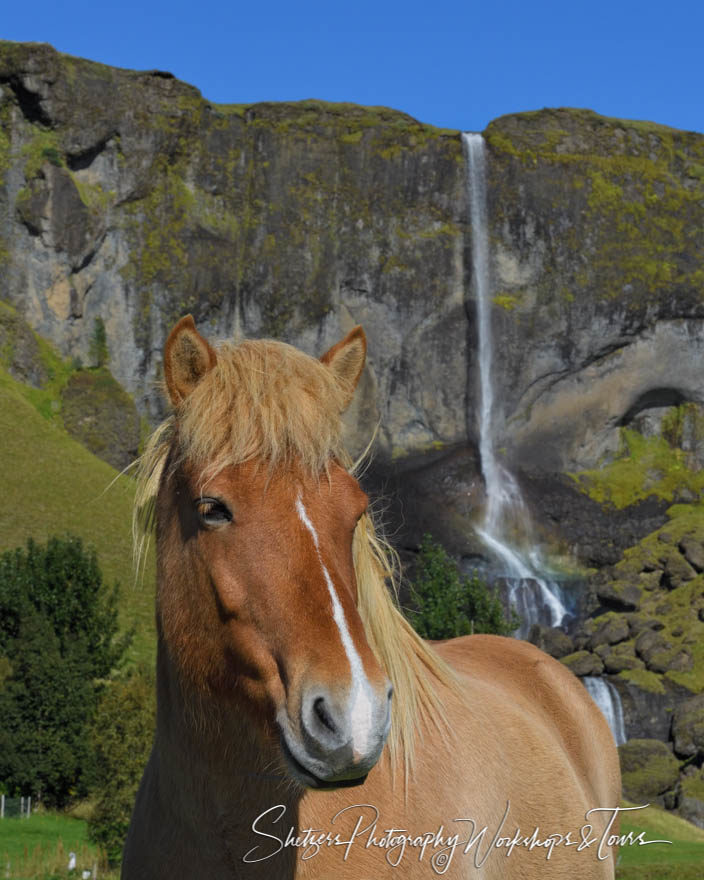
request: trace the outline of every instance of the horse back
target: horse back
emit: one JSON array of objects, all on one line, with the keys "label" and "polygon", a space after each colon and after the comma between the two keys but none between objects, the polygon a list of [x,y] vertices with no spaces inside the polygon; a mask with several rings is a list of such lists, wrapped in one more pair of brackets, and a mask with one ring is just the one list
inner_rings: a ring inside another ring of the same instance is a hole
[{"label": "horse back", "polygon": [[536,726],[560,744],[580,779],[598,806],[618,806],[621,795],[620,765],[613,736],[604,717],[582,684],[564,665],[529,643],[521,640],[489,635],[473,635],[436,643],[436,649],[459,673],[470,678],[479,677],[490,683],[498,698],[512,704],[534,720]]}]

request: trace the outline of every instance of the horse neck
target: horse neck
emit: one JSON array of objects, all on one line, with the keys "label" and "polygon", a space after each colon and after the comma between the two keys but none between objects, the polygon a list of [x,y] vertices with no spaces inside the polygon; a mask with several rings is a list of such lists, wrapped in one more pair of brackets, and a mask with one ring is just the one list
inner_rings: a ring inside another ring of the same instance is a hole
[{"label": "horse neck", "polygon": [[[230,704],[224,705],[214,696],[197,692],[183,683],[164,644],[160,640],[158,648],[157,673],[157,724],[155,753],[161,789],[174,805],[190,798],[189,814],[195,805],[206,814],[214,810],[230,824],[232,817],[239,817],[251,836],[251,819],[277,804],[286,804],[288,816],[296,815],[301,793],[286,781],[277,768],[275,747],[258,734],[246,711]],[[245,815],[242,809],[243,803],[249,805]]]}]

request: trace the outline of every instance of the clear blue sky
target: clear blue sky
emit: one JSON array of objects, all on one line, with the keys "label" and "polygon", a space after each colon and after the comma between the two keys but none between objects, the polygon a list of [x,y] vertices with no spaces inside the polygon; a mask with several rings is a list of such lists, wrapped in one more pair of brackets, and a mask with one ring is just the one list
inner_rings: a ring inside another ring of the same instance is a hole
[{"label": "clear blue sky", "polygon": [[167,70],[198,87],[206,98],[220,103],[313,98],[395,107],[429,124],[479,131],[493,118],[506,113],[550,106],[588,107],[606,115],[649,120],[704,133],[704,0],[611,0],[544,2],[485,0],[402,2],[395,0],[314,0],[251,0],[247,3],[217,0],[123,2],[39,0],[0,0],[0,38],[49,42],[61,51],[122,67]]}]

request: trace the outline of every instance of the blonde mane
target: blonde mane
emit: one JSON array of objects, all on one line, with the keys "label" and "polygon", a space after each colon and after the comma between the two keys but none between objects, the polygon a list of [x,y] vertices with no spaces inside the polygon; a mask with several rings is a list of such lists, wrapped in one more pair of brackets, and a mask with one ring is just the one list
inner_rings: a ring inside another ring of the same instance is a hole
[{"label": "blonde mane", "polygon": [[[325,364],[284,343],[268,340],[246,341],[239,344],[223,343],[216,347],[218,361],[177,409],[154,431],[138,464],[133,530],[137,572],[143,564],[154,523],[155,500],[167,460],[188,460],[201,467],[204,484],[223,468],[257,458],[272,468],[296,460],[313,475],[322,475],[332,458],[355,474],[361,462],[353,462],[341,439],[342,427],[340,414],[349,395]],[[415,733],[432,723],[444,737],[451,734],[438,684],[461,696],[460,684],[454,672],[411,627],[397,605],[398,563],[394,550],[378,535],[371,515],[364,514],[354,533],[353,553],[358,592],[358,609],[372,650],[394,686],[392,722],[388,743],[392,769],[402,759],[406,783],[413,766]]]}]

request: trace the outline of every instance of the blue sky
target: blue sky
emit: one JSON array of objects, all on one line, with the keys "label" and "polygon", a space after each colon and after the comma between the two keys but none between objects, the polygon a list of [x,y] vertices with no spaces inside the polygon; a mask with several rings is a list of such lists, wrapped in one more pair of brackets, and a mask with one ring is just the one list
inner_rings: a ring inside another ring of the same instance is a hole
[{"label": "blue sky", "polygon": [[0,17],[0,38],[49,42],[61,51],[128,68],[167,70],[198,87],[206,98],[220,103],[315,98],[395,107],[436,126],[481,131],[491,119],[506,113],[552,106],[588,107],[609,116],[649,120],[704,133],[704,0],[674,0],[656,3],[646,0],[524,2],[485,0],[406,2],[370,0],[311,2],[260,0],[245,4],[218,0],[121,2],[37,0],[23,4],[5,0]]}]

